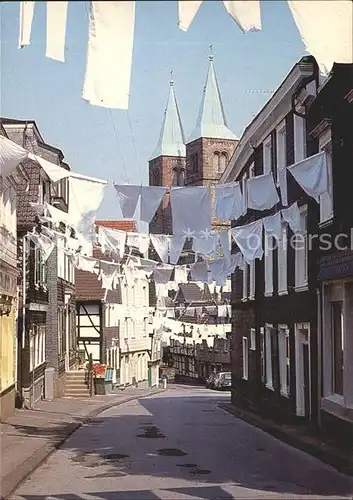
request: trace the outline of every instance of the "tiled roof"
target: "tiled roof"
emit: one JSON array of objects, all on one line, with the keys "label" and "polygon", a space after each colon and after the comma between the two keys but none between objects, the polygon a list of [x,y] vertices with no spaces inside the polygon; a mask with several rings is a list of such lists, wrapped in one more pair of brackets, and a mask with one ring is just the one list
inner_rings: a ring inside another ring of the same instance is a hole
[{"label": "tiled roof", "polygon": [[114,229],[129,232],[135,232],[136,230],[136,222],[133,220],[96,220],[95,223],[98,226],[102,226],[110,229]]},{"label": "tiled roof", "polygon": [[86,301],[95,300],[99,301],[103,299],[105,293],[101,285],[101,281],[99,281],[97,275],[88,271],[76,270],[76,301]]}]

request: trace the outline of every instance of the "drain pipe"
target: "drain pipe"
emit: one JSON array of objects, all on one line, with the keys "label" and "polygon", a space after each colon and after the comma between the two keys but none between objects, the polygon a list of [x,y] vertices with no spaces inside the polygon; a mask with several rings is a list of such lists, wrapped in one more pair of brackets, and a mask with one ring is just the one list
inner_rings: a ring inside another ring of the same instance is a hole
[{"label": "drain pipe", "polygon": [[322,384],[322,299],[321,286],[317,290],[317,361],[318,359],[317,370],[318,374],[317,385],[318,390],[317,397],[317,404],[318,406],[317,411],[317,423],[320,430],[321,426],[321,412],[320,410],[321,406]]}]

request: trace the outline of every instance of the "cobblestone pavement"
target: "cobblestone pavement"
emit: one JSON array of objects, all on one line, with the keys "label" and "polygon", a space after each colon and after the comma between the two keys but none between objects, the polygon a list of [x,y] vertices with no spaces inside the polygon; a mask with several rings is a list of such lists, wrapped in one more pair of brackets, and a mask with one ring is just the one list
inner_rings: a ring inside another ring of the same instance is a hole
[{"label": "cobblestone pavement", "polygon": [[246,499],[319,499],[352,498],[353,480],[311,456],[287,445],[219,408],[218,403],[229,400],[229,395],[217,393],[201,388],[175,386],[160,394],[126,403],[107,410],[80,428],[12,495],[11,500],[81,500],[135,500]]}]

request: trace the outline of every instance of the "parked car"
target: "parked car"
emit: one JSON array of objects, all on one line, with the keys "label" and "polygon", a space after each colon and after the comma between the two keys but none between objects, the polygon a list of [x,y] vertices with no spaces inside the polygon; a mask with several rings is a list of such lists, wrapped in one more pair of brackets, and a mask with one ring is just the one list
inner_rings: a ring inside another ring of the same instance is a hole
[{"label": "parked car", "polygon": [[209,376],[206,380],[206,386],[207,388],[214,389],[215,388],[214,384],[217,374],[213,372]]},{"label": "parked car", "polygon": [[232,378],[231,377],[231,372],[221,372],[217,374],[217,375],[214,382],[214,388],[218,390],[230,390]]}]

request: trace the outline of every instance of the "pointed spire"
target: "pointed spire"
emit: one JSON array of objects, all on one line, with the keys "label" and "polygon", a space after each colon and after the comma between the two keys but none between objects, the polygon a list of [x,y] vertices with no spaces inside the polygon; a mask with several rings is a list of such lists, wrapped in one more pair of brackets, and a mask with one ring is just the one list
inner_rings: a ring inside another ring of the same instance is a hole
[{"label": "pointed spire", "polygon": [[185,157],[186,152],[185,147],[185,138],[182,125],[178,106],[174,90],[173,71],[171,71],[170,76],[171,74],[169,94],[166,107],[163,121],[160,135],[156,149],[150,159],[151,160],[161,156],[168,156]]},{"label": "pointed spire", "polygon": [[210,45],[209,66],[201,103],[196,126],[187,141],[189,143],[197,139],[202,138],[227,139],[236,140],[237,138],[233,132],[228,128],[222,101],[213,62],[213,46]]}]

